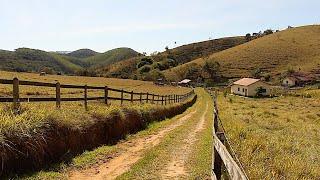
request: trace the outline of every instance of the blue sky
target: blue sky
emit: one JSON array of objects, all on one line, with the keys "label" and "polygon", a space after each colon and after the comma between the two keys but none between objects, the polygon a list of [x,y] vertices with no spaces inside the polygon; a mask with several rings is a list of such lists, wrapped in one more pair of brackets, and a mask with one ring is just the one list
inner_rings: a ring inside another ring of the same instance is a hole
[{"label": "blue sky", "polygon": [[320,0],[271,0],[267,1],[245,0],[152,0],[76,0],[0,0],[0,49],[11,50],[21,47],[26,47],[51,51],[71,51],[83,48],[89,48],[99,52],[103,52],[118,47],[129,47],[140,52],[164,51],[165,46],[173,47],[189,43],[207,40],[209,37],[214,38],[229,36],[244,35],[249,32],[256,32],[270,28],[275,29],[285,29],[288,25],[295,26],[307,25],[320,23]]}]

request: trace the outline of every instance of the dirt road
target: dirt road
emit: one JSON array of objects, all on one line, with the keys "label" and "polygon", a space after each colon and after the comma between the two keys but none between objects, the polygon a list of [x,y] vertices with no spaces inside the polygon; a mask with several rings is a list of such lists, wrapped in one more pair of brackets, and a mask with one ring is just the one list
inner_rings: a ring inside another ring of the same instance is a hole
[{"label": "dirt road", "polygon": [[[159,172],[157,168],[148,170],[150,174],[155,174],[157,179],[178,179],[184,177],[188,177],[189,172],[186,163],[194,147],[194,144],[197,139],[197,133],[204,130],[205,126],[206,116],[209,110],[209,103],[208,98],[203,97],[203,92],[201,91],[198,101],[190,110],[179,118],[173,121],[169,124],[157,130],[151,134],[140,137],[133,138],[127,141],[119,143],[118,145],[122,151],[117,153],[114,157],[110,159],[106,162],[97,166],[81,171],[72,171],[67,174],[70,180],[93,179],[117,179],[115,178],[126,179],[119,176],[130,170],[132,166],[136,164],[141,159],[143,159],[146,152],[151,151],[162,143],[164,137],[170,136],[179,138],[178,143],[174,143],[164,150],[166,152],[166,158],[163,158],[164,162],[161,163],[162,168]],[[177,129],[183,129],[188,130],[183,133],[183,131],[176,133]],[[130,177],[134,179],[145,179],[142,177]],[[176,134],[172,135],[175,131]]]}]

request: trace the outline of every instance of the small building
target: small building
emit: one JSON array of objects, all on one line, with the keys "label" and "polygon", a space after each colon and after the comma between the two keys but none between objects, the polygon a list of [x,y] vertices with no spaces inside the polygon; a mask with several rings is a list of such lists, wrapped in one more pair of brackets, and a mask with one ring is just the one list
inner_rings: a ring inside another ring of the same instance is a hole
[{"label": "small building", "polygon": [[284,79],[283,78],[282,84],[285,86],[291,87],[294,86],[302,86],[306,85],[311,84],[315,81],[316,81],[317,77],[316,74],[308,72],[296,72],[289,76]]},{"label": "small building", "polygon": [[247,78],[243,78],[231,84],[231,93],[233,94],[245,96],[249,97],[253,97],[256,96],[257,92],[257,89],[261,87],[262,89],[262,94],[263,96],[267,96],[271,94],[270,87],[270,85],[263,82],[259,79]]},{"label": "small building", "polygon": [[188,87],[190,84],[191,80],[189,79],[185,79],[183,80],[179,82],[178,81],[178,85]]},{"label": "small building", "polygon": [[292,76],[288,77],[287,77],[284,79],[283,80],[282,84],[285,86],[292,87],[290,86],[295,86],[299,84],[299,79],[294,77],[290,77]]}]

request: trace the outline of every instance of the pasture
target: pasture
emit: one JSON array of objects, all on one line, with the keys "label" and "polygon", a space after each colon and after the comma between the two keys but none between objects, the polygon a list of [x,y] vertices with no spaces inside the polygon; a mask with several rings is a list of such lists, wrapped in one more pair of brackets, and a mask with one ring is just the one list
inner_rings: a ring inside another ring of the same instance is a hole
[{"label": "pasture", "polygon": [[[288,97],[283,96],[279,97],[255,99],[232,96],[223,97],[221,94],[217,100],[221,120],[226,130],[227,135],[229,138],[248,175],[252,179],[318,179],[320,176],[320,129],[320,99],[319,101],[320,90],[308,90],[307,92],[299,91],[295,93],[290,93]],[[304,94],[312,94],[307,96]]]}]

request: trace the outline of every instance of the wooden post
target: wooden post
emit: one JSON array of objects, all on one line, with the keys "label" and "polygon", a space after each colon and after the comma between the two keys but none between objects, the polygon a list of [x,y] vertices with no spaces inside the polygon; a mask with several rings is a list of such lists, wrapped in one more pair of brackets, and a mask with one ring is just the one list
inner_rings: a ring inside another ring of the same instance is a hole
[{"label": "wooden post", "polygon": [[147,91],[146,102],[147,103],[148,103],[149,97],[149,93]]},{"label": "wooden post", "polygon": [[108,88],[109,87],[105,86],[104,93],[104,100],[105,102],[103,103],[108,104]]},{"label": "wooden post", "polygon": [[133,91],[131,91],[131,103],[133,103]]},{"label": "wooden post", "polygon": [[88,109],[87,104],[87,85],[85,85],[84,90],[84,101],[85,109],[87,110]]},{"label": "wooden post", "polygon": [[58,81],[56,84],[56,108],[59,109],[60,107],[61,101],[61,97],[60,94],[61,96],[60,89],[60,84]]},{"label": "wooden post", "polygon": [[167,105],[167,95],[165,95],[165,105]]},{"label": "wooden post", "polygon": [[154,104],[154,94],[152,94],[152,104]]},{"label": "wooden post", "polygon": [[[216,177],[217,180],[221,180],[222,170],[222,160],[220,156],[215,147],[212,148],[214,148],[213,163],[213,172],[215,173]],[[222,133],[218,133],[216,134],[219,140],[223,143],[224,143],[224,134]]]},{"label": "wooden post", "polygon": [[140,93],[140,104],[142,104],[142,93]]},{"label": "wooden post", "polygon": [[158,104],[160,99],[160,95],[157,95],[157,104]]},{"label": "wooden post", "polygon": [[123,96],[124,92],[125,91],[121,90],[121,105],[123,105]]},{"label": "wooden post", "polygon": [[214,132],[217,132],[218,130],[218,115],[215,108],[214,111]]},{"label": "wooden post", "polygon": [[164,97],[163,95],[161,101],[163,106],[164,103]]},{"label": "wooden post", "polygon": [[18,78],[14,78],[13,81],[13,107],[16,115],[17,114],[19,113],[20,102],[19,95],[19,82]]}]

